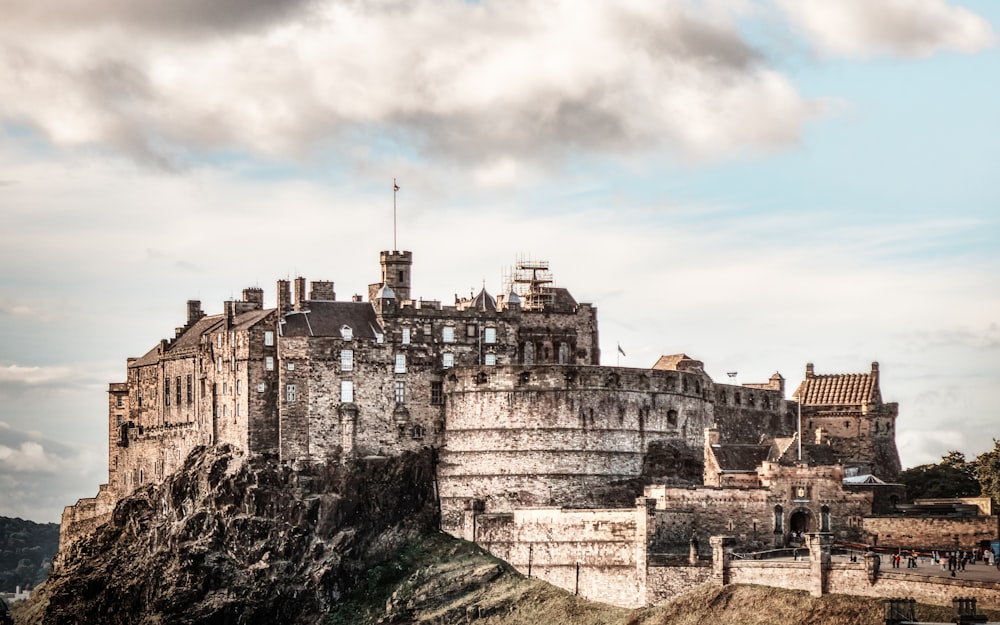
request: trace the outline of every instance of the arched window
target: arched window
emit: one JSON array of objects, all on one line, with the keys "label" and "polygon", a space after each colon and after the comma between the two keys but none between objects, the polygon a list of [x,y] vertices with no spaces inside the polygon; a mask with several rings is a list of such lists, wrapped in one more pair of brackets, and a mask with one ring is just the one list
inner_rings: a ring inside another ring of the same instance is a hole
[{"label": "arched window", "polygon": [[821,525],[820,532],[827,532],[831,531],[830,526],[830,508],[826,505],[821,506]]},{"label": "arched window", "polygon": [[783,509],[781,505],[776,505],[774,508],[774,533],[779,534],[783,533]]},{"label": "arched window", "polygon": [[351,327],[345,324],[341,327],[340,331],[342,339],[348,341],[353,339],[353,331]]}]

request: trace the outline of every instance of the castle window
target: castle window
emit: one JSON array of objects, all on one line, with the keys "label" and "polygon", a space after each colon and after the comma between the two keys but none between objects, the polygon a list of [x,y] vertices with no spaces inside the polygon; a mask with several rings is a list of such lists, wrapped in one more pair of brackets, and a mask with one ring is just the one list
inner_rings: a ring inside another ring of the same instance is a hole
[{"label": "castle window", "polygon": [[401,380],[395,380],[394,385],[394,398],[396,403],[399,404],[405,403],[405,381]]},{"label": "castle window", "polygon": [[414,425],[411,430],[411,435],[414,440],[419,440],[424,438],[425,433],[425,429],[420,425]]},{"label": "castle window", "polygon": [[850,427],[850,423],[849,421],[845,421],[844,424],[845,429],[849,429]]},{"label": "castle window", "polygon": [[442,364],[443,368],[450,368],[454,366],[454,354],[450,352],[446,352],[442,354]]},{"label": "castle window", "polygon": [[265,359],[265,371],[274,371],[274,358],[268,355]]},{"label": "castle window", "polygon": [[116,399],[116,408],[123,408],[123,396],[117,394]]},{"label": "castle window", "polygon": [[443,342],[448,343],[454,343],[455,341],[454,327],[450,326],[445,326],[442,330],[442,338]]},{"label": "castle window", "polygon": [[228,416],[228,407],[225,403],[222,406],[222,417],[224,418]]},{"label": "castle window", "polygon": [[286,402],[290,403],[297,401],[297,390],[296,385],[292,384],[286,384]]},{"label": "castle window", "polygon": [[266,389],[265,383],[262,382],[257,384],[257,393],[261,393],[265,392],[265,387]]},{"label": "castle window", "polygon": [[383,344],[384,342],[384,334],[381,332],[376,332],[375,335],[377,344]]},{"label": "castle window", "polygon": [[402,328],[402,338],[401,340],[402,344],[409,344],[411,340],[411,332],[409,328]]},{"label": "castle window", "polygon": [[741,405],[741,395],[739,392],[735,392],[734,395],[734,402],[737,406]]},{"label": "castle window", "polygon": [[274,346],[274,331],[264,331],[264,346]]},{"label": "castle window", "polygon": [[223,361],[222,357],[218,357],[217,362],[217,373],[221,373],[223,369]]},{"label": "castle window", "polygon": [[669,409],[667,414],[667,418],[668,424],[673,425],[671,426],[676,426],[678,421],[678,414],[677,410]]},{"label": "castle window", "polygon": [[424,334],[428,337],[428,338],[432,336],[432,328],[431,324],[427,323],[428,324],[424,324],[423,329]]},{"label": "castle window", "polygon": [[122,425],[123,421],[123,415],[121,414],[117,414],[116,417],[116,427],[120,427]]},{"label": "castle window", "polygon": [[230,370],[232,371],[236,371],[236,365],[235,356],[231,356],[230,359]]},{"label": "castle window", "polygon": [[491,353],[484,354],[484,365],[489,366],[496,366],[496,355]]},{"label": "castle window", "polygon": [[529,365],[534,363],[534,344],[530,341],[524,342],[523,351],[523,364]]},{"label": "castle window", "polygon": [[224,395],[228,394],[228,383],[223,381],[222,386],[222,394]]},{"label": "castle window", "polygon": [[237,379],[235,389],[236,395],[241,395],[242,389],[242,381]]},{"label": "castle window", "polygon": [[827,505],[823,505],[821,509],[821,525],[820,532],[830,532],[830,510]]},{"label": "castle window", "polygon": [[353,402],[353,381],[348,380],[341,381],[340,398],[341,403],[348,403]]},{"label": "castle window", "polygon": [[781,505],[776,505],[774,508],[774,533],[778,534],[783,533],[783,509]]},{"label": "castle window", "polygon": [[241,406],[238,402],[236,405],[235,412],[235,417],[237,417],[241,416]]},{"label": "castle window", "polygon": [[440,381],[432,381],[430,389],[431,401],[431,405],[441,405],[444,403],[443,390],[443,383]]},{"label": "castle window", "polygon": [[489,344],[496,344],[496,328],[486,327],[484,333],[484,343]]},{"label": "castle window", "polygon": [[395,357],[394,373],[406,373],[406,354],[396,354]]},{"label": "castle window", "polygon": [[399,270],[398,273],[398,282],[400,283],[404,283],[405,281],[405,274],[403,270]]},{"label": "castle window", "polygon": [[475,324],[467,324],[466,329],[466,336],[469,338],[476,338],[478,334],[478,326]]},{"label": "castle window", "polygon": [[223,345],[223,334],[220,332],[217,336],[217,347],[221,348]]},{"label": "castle window", "polygon": [[349,349],[343,349],[340,354],[341,366],[341,371],[353,371],[353,350]]},{"label": "castle window", "polygon": [[181,384],[181,379],[179,375],[175,379],[175,393],[176,405],[181,406],[182,391]]},{"label": "castle window", "polygon": [[187,374],[186,379],[186,392],[187,404],[191,404],[193,401],[193,378],[192,374]]},{"label": "castle window", "polygon": [[342,326],[340,331],[342,339],[349,341],[353,339],[353,331],[351,327],[346,324]]},{"label": "castle window", "polygon": [[294,371],[295,369],[295,363],[293,362],[288,362],[286,365],[286,369],[289,371]]},{"label": "castle window", "polygon": [[165,377],[164,382],[164,406],[170,406],[170,377]]},{"label": "castle window", "polygon": [[560,342],[558,350],[558,364],[569,364],[569,345],[564,342]]}]

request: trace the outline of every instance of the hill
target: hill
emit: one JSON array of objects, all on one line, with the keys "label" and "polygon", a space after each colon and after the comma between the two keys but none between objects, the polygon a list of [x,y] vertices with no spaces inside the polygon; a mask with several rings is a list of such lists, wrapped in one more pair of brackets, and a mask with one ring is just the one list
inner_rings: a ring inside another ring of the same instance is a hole
[{"label": "hill", "polygon": [[[231,447],[196,450],[180,470],[158,486],[147,486],[120,503],[109,523],[75,545],[27,603],[15,608],[20,625],[60,625],[65,623],[250,625],[260,623],[351,625],[421,623],[443,625],[474,622],[486,625],[538,625],[544,623],[572,623],[576,625],[685,625],[706,622],[720,623],[806,625],[881,623],[880,601],[840,596],[813,598],[803,593],[752,587],[699,587],[670,605],[634,611],[586,601],[536,579],[528,579],[472,544],[438,533],[433,451],[393,458],[368,458],[352,465],[296,470],[266,459],[246,457]],[[926,607],[917,613],[921,618],[947,620],[948,609]]]},{"label": "hill", "polygon": [[25,588],[34,587],[48,576],[53,558],[58,548],[59,525],[54,523],[38,523],[18,518],[0,517],[0,592],[14,592],[18,586]]}]

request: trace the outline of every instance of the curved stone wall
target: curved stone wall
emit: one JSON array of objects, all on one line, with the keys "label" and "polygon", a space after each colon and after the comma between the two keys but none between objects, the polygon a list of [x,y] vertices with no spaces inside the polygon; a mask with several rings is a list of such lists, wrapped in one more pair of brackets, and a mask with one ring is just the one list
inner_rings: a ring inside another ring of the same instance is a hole
[{"label": "curved stone wall", "polygon": [[698,373],[567,365],[462,368],[449,373],[446,385],[445,438],[438,472],[444,529],[455,532],[461,527],[463,510],[477,506],[484,512],[505,512],[524,506],[600,507],[606,505],[634,505],[634,497],[642,492],[636,481],[642,476],[643,458],[651,443],[672,441],[700,451],[704,438],[704,429],[713,423],[713,394],[708,377]]}]

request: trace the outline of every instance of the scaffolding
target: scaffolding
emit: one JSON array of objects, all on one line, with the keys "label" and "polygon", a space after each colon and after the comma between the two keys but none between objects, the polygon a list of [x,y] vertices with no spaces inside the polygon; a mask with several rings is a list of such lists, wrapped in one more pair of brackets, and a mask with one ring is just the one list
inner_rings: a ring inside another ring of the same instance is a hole
[{"label": "scaffolding", "polygon": [[533,260],[525,257],[518,257],[515,266],[509,270],[504,280],[508,287],[509,292],[516,293],[521,300],[521,309],[526,310],[540,311],[552,307],[554,301],[553,280],[548,261]]}]

